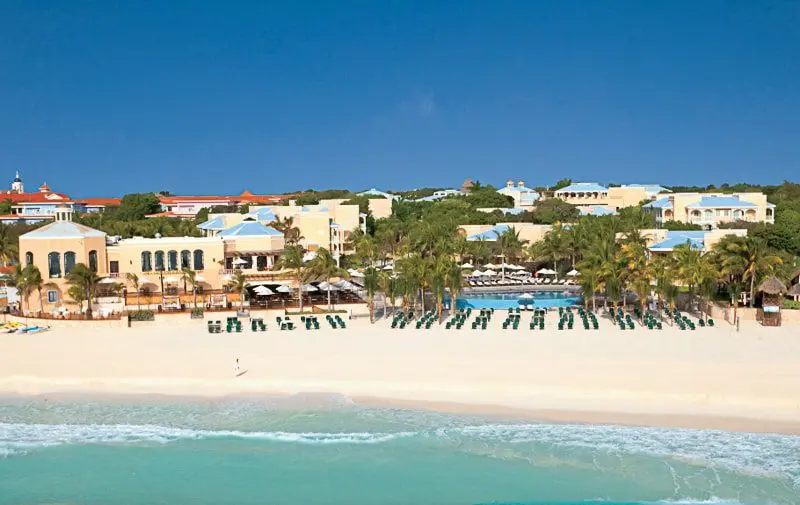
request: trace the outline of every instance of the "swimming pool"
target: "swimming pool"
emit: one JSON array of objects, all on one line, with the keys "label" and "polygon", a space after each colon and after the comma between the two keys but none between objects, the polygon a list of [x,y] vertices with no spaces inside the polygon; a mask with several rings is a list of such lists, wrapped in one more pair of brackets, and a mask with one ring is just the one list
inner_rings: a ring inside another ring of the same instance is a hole
[{"label": "swimming pool", "polygon": [[581,301],[581,296],[573,292],[553,291],[532,291],[526,294],[532,295],[533,298],[520,298],[524,293],[520,292],[474,293],[463,295],[457,299],[457,308],[490,308],[501,309],[514,308],[526,304],[533,304],[534,307],[540,308],[578,305]]}]

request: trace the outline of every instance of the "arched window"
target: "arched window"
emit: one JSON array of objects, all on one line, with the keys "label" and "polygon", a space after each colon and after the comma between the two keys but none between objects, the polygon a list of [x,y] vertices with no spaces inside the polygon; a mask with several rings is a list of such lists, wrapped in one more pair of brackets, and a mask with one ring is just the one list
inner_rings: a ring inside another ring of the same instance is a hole
[{"label": "arched window", "polygon": [[26,266],[29,265],[33,265],[34,259],[33,253],[31,252],[26,252],[25,254],[25,258]]},{"label": "arched window", "polygon": [[198,249],[193,252],[194,259],[193,257],[194,263],[194,270],[204,270],[204,255],[202,250]]},{"label": "arched window", "polygon": [[186,268],[191,268],[191,252],[188,250],[182,250],[180,254],[181,264],[181,269]]},{"label": "arched window", "polygon": [[141,254],[141,272],[147,272],[152,271],[152,257],[151,252],[147,251],[143,251]]},{"label": "arched window", "polygon": [[168,264],[168,270],[173,271],[178,270],[178,253],[174,250],[169,251],[167,256]]},{"label": "arched window", "polygon": [[52,252],[48,254],[48,262],[49,278],[57,278],[61,276],[60,254],[57,252]]},{"label": "arched window", "polygon": [[91,271],[96,272],[97,272],[98,268],[98,262],[97,251],[92,249],[89,253],[88,257],[89,261],[89,267]]},{"label": "arched window", "polygon": [[157,251],[154,253],[155,263],[155,270],[158,271],[164,271],[165,264],[164,263],[164,252],[162,251]]},{"label": "arched window", "polygon": [[64,271],[65,275],[70,273],[74,267],[76,262],[76,257],[75,253],[71,251],[64,252]]}]

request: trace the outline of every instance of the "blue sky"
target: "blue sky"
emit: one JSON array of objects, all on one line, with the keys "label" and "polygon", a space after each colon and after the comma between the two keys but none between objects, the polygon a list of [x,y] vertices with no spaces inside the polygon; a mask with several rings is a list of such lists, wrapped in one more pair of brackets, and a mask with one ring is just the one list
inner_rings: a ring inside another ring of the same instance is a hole
[{"label": "blue sky", "polygon": [[245,189],[264,194],[316,187],[397,188],[458,185],[467,177],[498,185],[508,178],[522,178],[530,185],[548,185],[562,177],[605,182],[713,183],[747,181],[770,183],[800,175],[800,7],[798,2],[696,1],[648,2],[620,1],[417,2],[413,1],[231,2],[54,2],[11,0],[0,3],[0,180],[19,168],[30,188],[45,180],[55,189],[83,197],[162,189],[183,194],[237,193]]}]

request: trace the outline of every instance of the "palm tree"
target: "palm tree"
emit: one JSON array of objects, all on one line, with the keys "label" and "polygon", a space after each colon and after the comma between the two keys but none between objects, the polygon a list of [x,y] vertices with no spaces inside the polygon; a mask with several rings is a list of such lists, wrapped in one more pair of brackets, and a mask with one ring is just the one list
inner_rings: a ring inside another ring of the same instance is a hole
[{"label": "palm tree", "polygon": [[196,308],[197,306],[197,287],[199,286],[199,282],[197,280],[197,272],[193,270],[188,267],[184,267],[182,270],[182,276],[185,283],[191,286],[193,293],[193,307]]},{"label": "palm tree", "polygon": [[698,249],[694,248],[687,242],[674,248],[673,254],[676,267],[677,279],[683,282],[686,286],[691,300],[696,303],[696,290],[705,286],[704,292],[709,292],[708,283],[716,279],[718,273],[714,269],[710,256],[704,256],[702,252]]},{"label": "palm tree", "polygon": [[141,311],[140,298],[140,282],[139,277],[134,273],[130,272],[126,274],[126,278],[131,284],[136,292],[137,310]]},{"label": "palm tree", "polygon": [[[658,255],[650,261],[648,267],[650,271],[650,276],[655,282],[655,290],[657,298],[657,307],[662,308],[662,303],[667,297],[667,293],[670,288],[674,287],[675,276],[673,260],[671,256]],[[663,312],[659,310],[659,314],[663,317]]]},{"label": "palm tree", "polygon": [[340,277],[344,278],[348,277],[347,271],[338,266],[330,251],[325,248],[319,248],[316,252],[314,259],[309,262],[308,269],[309,275],[318,278],[324,278],[329,287],[327,291],[327,299],[328,309],[330,310],[332,306],[331,299],[331,295],[330,282],[333,277]]},{"label": "palm tree", "polygon": [[500,256],[503,261],[507,259],[513,263],[515,263],[517,259],[522,257],[526,245],[528,241],[520,238],[519,231],[512,227],[500,233],[495,232],[497,236],[496,244]]},{"label": "palm tree", "polygon": [[580,279],[582,292],[585,303],[588,305],[589,297],[591,297],[592,306],[592,310],[596,312],[596,293],[602,289],[602,282],[599,268],[587,265],[582,266],[579,264]]},{"label": "palm tree", "polygon": [[625,281],[628,274],[626,262],[620,255],[616,255],[605,262],[600,266],[600,274],[604,280],[607,298],[610,298],[615,306],[621,301],[625,301],[624,291]]},{"label": "palm tree", "polygon": [[86,293],[82,286],[76,284],[69,286],[66,293],[69,297],[77,303],[79,307],[79,312],[82,311],[82,303],[87,297]]},{"label": "palm tree", "polygon": [[18,260],[19,249],[18,248],[18,241],[9,231],[9,226],[0,226],[0,264],[7,265],[14,263]]},{"label": "palm tree", "polygon": [[293,217],[287,217],[289,216],[271,223],[272,227],[279,231],[284,235],[285,243],[288,245],[293,246],[298,245],[300,241],[304,239],[299,229],[294,226],[294,221]]},{"label": "palm tree", "polygon": [[86,265],[82,263],[77,263],[65,277],[68,284],[72,286],[76,285],[80,287],[85,295],[87,302],[87,308],[86,315],[87,319],[92,319],[92,302],[95,298],[98,286],[102,278],[94,271]]},{"label": "palm tree", "polygon": [[[29,297],[35,289],[29,281],[30,273],[32,269],[39,269],[33,265],[30,265],[22,268],[18,264],[12,272],[8,284],[13,287],[17,288],[20,300],[20,308],[24,316],[27,302]],[[41,278],[40,273],[39,276]]]},{"label": "palm tree", "polygon": [[279,268],[283,269],[292,270],[294,274],[294,279],[297,285],[299,304],[299,311],[302,312],[303,308],[303,295],[302,287],[307,274],[305,268],[305,264],[303,260],[304,253],[302,247],[298,245],[289,245],[284,250],[277,263]]},{"label": "palm tree", "polygon": [[378,270],[373,267],[369,267],[365,269],[364,274],[363,285],[367,293],[367,301],[370,319],[370,323],[374,323],[374,300],[375,292],[380,288],[380,275]]},{"label": "palm tree", "polygon": [[545,236],[541,242],[536,243],[531,246],[529,253],[532,258],[552,262],[554,266],[554,270],[558,271],[558,261],[568,256],[569,250],[563,227],[558,222]]},{"label": "palm tree", "polygon": [[651,271],[648,267],[648,258],[645,243],[637,231],[635,231],[627,234],[622,244],[620,253],[626,264],[628,273],[626,275],[628,283],[636,294],[640,304],[641,312],[642,319],[646,311],[646,306],[647,296],[650,290],[651,278]]},{"label": "palm tree", "polygon": [[39,313],[43,313],[43,303],[42,290],[45,284],[40,271],[35,265],[29,265],[23,268],[23,275],[25,279],[25,285],[30,288],[30,292],[37,291],[39,300]]},{"label": "palm tree", "polygon": [[754,306],[756,284],[760,279],[773,273],[775,268],[783,263],[782,259],[771,250],[763,240],[755,237],[748,236],[728,240],[717,249],[720,255],[723,268],[728,272],[740,272],[743,279],[749,279],[750,285],[750,308]]},{"label": "palm tree", "polygon": [[457,308],[457,299],[463,286],[463,274],[460,265],[456,262],[452,262],[446,272],[445,279],[445,284],[450,294],[450,299],[451,315]]},{"label": "palm tree", "polygon": [[429,272],[430,279],[429,281],[436,303],[437,314],[438,314],[440,321],[443,316],[443,303],[450,269],[454,262],[449,256],[441,255],[434,259],[433,267]]},{"label": "palm tree", "polygon": [[231,291],[239,293],[240,297],[240,311],[243,311],[245,294],[247,286],[247,282],[244,274],[240,269],[236,269],[233,274],[233,278],[229,281],[227,285]]},{"label": "palm tree", "polygon": [[[384,297],[388,302],[394,314],[395,308],[395,300],[398,294],[400,286],[395,277],[391,274],[387,272],[382,272],[380,278],[380,290],[384,293]],[[385,315],[385,307],[384,309],[384,317]]]}]

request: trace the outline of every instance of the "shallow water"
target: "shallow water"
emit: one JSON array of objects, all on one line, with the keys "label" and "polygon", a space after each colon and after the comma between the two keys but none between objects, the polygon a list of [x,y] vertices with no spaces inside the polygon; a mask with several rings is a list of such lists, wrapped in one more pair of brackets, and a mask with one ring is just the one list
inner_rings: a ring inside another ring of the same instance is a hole
[{"label": "shallow water", "polygon": [[667,501],[770,504],[800,504],[800,437],[714,431],[510,422],[409,410],[360,407],[333,395],[320,402],[319,398],[199,400],[88,401],[84,399],[37,401],[5,400],[0,406],[0,504],[68,503],[73,504],[231,503],[310,504],[429,504],[617,502],[634,503]]}]

